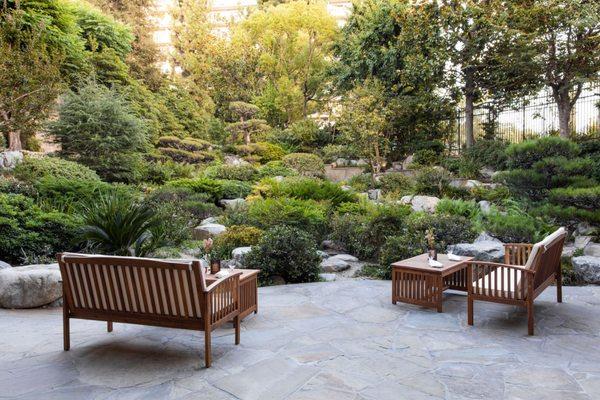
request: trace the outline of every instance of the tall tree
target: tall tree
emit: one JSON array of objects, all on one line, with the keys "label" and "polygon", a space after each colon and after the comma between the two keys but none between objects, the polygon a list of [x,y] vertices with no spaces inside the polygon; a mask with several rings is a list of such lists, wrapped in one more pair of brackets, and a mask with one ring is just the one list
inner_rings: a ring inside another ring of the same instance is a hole
[{"label": "tall tree", "polygon": [[33,136],[54,106],[54,101],[63,87],[60,72],[60,60],[49,55],[47,45],[39,32],[20,33],[8,41],[11,29],[20,29],[18,24],[14,26],[5,22],[0,28],[0,132],[7,137],[9,150],[22,150],[24,141]]},{"label": "tall tree", "polygon": [[[322,2],[294,1],[256,11],[239,25],[240,35],[247,37],[252,45],[260,51],[259,68],[272,90],[271,102],[286,115],[286,125],[315,111],[322,94],[323,84],[326,79],[326,72],[330,63],[330,49],[337,32],[336,20],[327,11],[326,4]],[[267,99],[257,99],[258,104],[265,103]]]},{"label": "tall tree", "polygon": [[511,8],[513,19],[529,42],[531,46],[537,50],[536,56],[531,58],[531,63],[550,89],[558,110],[560,135],[567,138],[571,132],[571,118],[574,107],[583,89],[585,83],[600,80],[600,2],[592,0],[524,0],[515,2],[515,5]]},{"label": "tall tree", "polygon": [[531,59],[531,51],[524,41],[519,40],[518,32],[509,28],[506,10],[507,1],[497,0],[443,0],[433,2],[439,6],[439,14],[429,14],[434,16],[433,20],[424,21],[425,24],[439,24],[444,38],[445,53],[448,55],[447,74],[464,99],[466,146],[471,147],[474,142],[474,110],[476,102],[487,99],[492,99],[499,104],[509,103],[513,100],[533,91],[539,86],[539,79],[527,61]]},{"label": "tall tree", "polygon": [[345,97],[345,92],[361,85],[365,80],[376,79],[383,88],[387,101],[397,104],[386,116],[389,120],[392,158],[398,159],[417,147],[430,141],[442,138],[448,133],[455,103],[450,93],[443,90],[445,83],[444,67],[447,61],[440,24],[435,23],[438,12],[437,6],[427,3],[416,5],[410,0],[366,0],[356,4],[350,17],[334,47],[335,62],[332,69],[333,79],[338,93]]}]

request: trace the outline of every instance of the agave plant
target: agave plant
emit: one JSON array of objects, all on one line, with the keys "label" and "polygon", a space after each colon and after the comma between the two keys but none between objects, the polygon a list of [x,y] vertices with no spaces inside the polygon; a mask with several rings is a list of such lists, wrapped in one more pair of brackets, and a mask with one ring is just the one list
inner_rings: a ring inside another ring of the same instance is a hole
[{"label": "agave plant", "polygon": [[127,256],[143,256],[158,247],[160,242],[152,233],[157,231],[160,224],[153,211],[149,206],[136,203],[129,198],[118,194],[108,194],[89,204],[82,209],[82,216],[85,224],[81,230],[81,241],[86,243],[91,250],[108,254]]}]

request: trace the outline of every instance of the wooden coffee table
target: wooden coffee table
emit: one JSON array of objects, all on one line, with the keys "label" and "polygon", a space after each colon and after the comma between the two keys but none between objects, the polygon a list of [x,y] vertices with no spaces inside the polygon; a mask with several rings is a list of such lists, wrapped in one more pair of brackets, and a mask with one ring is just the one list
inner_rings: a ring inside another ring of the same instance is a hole
[{"label": "wooden coffee table", "polygon": [[402,302],[437,309],[438,312],[442,312],[442,294],[444,290],[449,289],[467,291],[467,274],[466,267],[469,261],[473,260],[473,257],[464,257],[459,261],[450,261],[446,254],[437,254],[438,261],[442,263],[444,267],[438,268],[430,267],[428,263],[428,254],[423,254],[418,256],[401,261],[396,262],[392,264],[392,303]]},{"label": "wooden coffee table", "polygon": [[[258,298],[257,289],[258,285],[257,280],[260,270],[248,269],[235,269],[234,272],[241,272],[239,280],[239,289],[240,311],[240,319],[244,318],[254,311],[255,315],[258,311]],[[206,277],[207,286],[218,279],[215,276],[209,273]]]}]

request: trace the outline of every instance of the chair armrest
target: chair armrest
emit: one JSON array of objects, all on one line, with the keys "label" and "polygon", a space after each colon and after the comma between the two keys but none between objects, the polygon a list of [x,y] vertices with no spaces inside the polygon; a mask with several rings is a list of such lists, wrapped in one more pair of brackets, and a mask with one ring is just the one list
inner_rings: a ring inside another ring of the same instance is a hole
[{"label": "chair armrest", "polygon": [[524,243],[506,243],[503,244],[505,252],[504,259],[504,264],[515,265],[524,265],[526,264],[534,244]]},{"label": "chair armrest", "polygon": [[235,315],[239,314],[239,280],[241,273],[238,272],[218,280],[207,287],[205,291],[206,295],[207,314],[211,325],[217,325],[231,319]]},{"label": "chair armrest", "polygon": [[528,284],[533,282],[535,271],[521,266],[492,262],[474,261],[468,263],[467,278],[467,285],[468,293],[490,298],[503,299],[523,299],[527,296],[530,285]]}]

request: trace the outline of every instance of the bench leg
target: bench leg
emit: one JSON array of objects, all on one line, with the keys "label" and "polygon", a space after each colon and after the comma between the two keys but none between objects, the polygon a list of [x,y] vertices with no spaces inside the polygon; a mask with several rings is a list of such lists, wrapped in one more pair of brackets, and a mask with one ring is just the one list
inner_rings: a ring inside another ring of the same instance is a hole
[{"label": "bench leg", "polygon": [[107,330],[108,332],[112,332],[113,330],[113,322],[111,321],[107,321]]},{"label": "bench leg", "polygon": [[70,347],[70,319],[68,314],[68,310],[66,305],[63,305],[63,339],[64,351],[69,351]]},{"label": "bench leg", "polygon": [[528,301],[527,304],[528,325],[528,335],[534,335],[534,314],[533,301]]},{"label": "bench leg", "polygon": [[240,341],[240,320],[239,315],[235,317],[234,316],[235,335],[235,345],[239,345]]},{"label": "bench leg", "polygon": [[562,272],[560,269],[561,267],[559,266],[559,270],[556,274],[557,297],[557,301],[558,303],[562,303]]},{"label": "bench leg", "polygon": [[211,333],[210,329],[206,329],[208,330],[205,330],[205,367],[208,368],[211,366]]},{"label": "bench leg", "polygon": [[468,296],[468,325],[472,325],[471,326],[475,323],[473,321],[473,317],[474,309],[473,311],[474,306],[474,302],[472,297],[470,296]]}]

